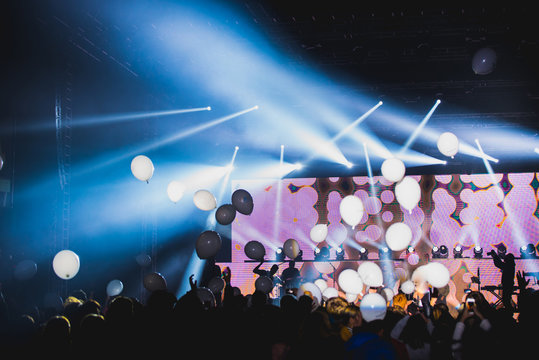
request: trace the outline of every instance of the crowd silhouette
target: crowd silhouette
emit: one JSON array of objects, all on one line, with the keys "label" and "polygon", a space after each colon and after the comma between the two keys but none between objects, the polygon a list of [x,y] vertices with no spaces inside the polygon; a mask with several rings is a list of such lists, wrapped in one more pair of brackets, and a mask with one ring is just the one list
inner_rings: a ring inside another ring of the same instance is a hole
[{"label": "crowd silhouette", "polygon": [[384,315],[366,322],[359,306],[341,297],[328,298],[320,304],[307,293],[299,297],[287,294],[277,299],[270,299],[267,294],[257,291],[251,294],[240,294],[231,284],[230,269],[224,273],[225,286],[221,294],[217,294],[214,301],[205,301],[198,294],[198,286],[191,276],[191,290],[178,298],[168,290],[154,290],[143,303],[137,299],[121,295],[110,298],[103,305],[93,299],[88,299],[83,291],[71,294],[64,302],[61,310],[41,309],[35,314],[19,313],[9,308],[9,302],[2,296],[0,303],[0,341],[3,354],[16,353],[18,358],[29,356],[99,356],[107,358],[118,355],[122,358],[162,355],[184,358],[211,359],[224,356],[237,359],[462,359],[523,357],[536,352],[534,340],[539,322],[539,292],[532,289],[521,272],[517,272],[518,288],[516,307],[498,306],[488,303],[481,292],[473,291],[466,295],[475,302],[464,302],[457,316],[452,316],[445,301],[424,301],[421,307],[402,293],[397,294],[388,305]]}]

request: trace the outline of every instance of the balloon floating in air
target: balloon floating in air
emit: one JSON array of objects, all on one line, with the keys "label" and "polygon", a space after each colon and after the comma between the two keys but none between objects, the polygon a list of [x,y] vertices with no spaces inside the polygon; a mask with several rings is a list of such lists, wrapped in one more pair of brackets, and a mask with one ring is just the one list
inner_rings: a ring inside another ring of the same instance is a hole
[{"label": "balloon floating in air", "polygon": [[216,302],[215,297],[211,290],[205,287],[198,287],[196,290],[196,294],[200,302],[207,308],[212,308],[216,306]]},{"label": "balloon floating in air", "polygon": [[362,299],[360,305],[360,311],[363,318],[367,323],[374,320],[381,320],[385,317],[387,309],[387,303],[385,298],[381,295],[377,293],[367,293]]},{"label": "balloon floating in air", "polygon": [[154,171],[154,166],[150,158],[144,155],[139,155],[132,159],[131,166],[131,172],[138,180],[148,182],[153,175]]},{"label": "balloon floating in air", "polygon": [[415,290],[415,284],[411,280],[407,280],[402,283],[400,287],[401,291],[405,294],[412,294]]},{"label": "balloon floating in air", "polygon": [[156,272],[153,272],[146,275],[143,280],[143,285],[145,289],[151,292],[159,290],[166,290],[167,288],[167,284],[165,279],[160,273]]},{"label": "balloon floating in air", "polygon": [[236,216],[236,210],[234,206],[230,204],[225,204],[220,206],[217,210],[215,214],[215,217],[218,223],[222,225],[228,225],[232,223]]},{"label": "balloon floating in air", "polygon": [[15,279],[20,280],[28,280],[32,278],[37,272],[37,265],[34,261],[30,260],[21,260],[16,266],[14,270],[14,275]]},{"label": "balloon floating in air", "polygon": [[437,146],[439,151],[444,155],[453,158],[458,153],[459,149],[459,141],[456,135],[450,132],[443,132],[439,137],[437,141]]},{"label": "balloon floating in air", "polygon": [[210,279],[208,283],[208,287],[212,292],[214,295],[219,293],[222,292],[225,286],[225,281],[220,277],[215,277],[211,279]]},{"label": "balloon floating in air", "polygon": [[426,272],[426,281],[436,288],[441,288],[447,285],[450,279],[450,275],[449,271],[446,266],[441,263],[435,262],[431,262],[426,265],[428,270]]},{"label": "balloon floating in air", "polygon": [[311,282],[306,282],[301,284],[297,292],[297,298],[299,299],[301,296],[306,295],[310,295],[312,299],[316,302],[317,305],[320,305],[322,302],[322,293],[319,287],[313,283]]},{"label": "balloon floating in air", "polygon": [[382,174],[385,179],[391,182],[397,182],[401,181],[405,174],[405,165],[400,159],[396,158],[390,158],[385,160],[382,164],[381,169]]},{"label": "balloon floating in air", "polygon": [[390,249],[394,251],[398,251],[406,249],[410,243],[412,239],[412,232],[410,228],[407,224],[401,222],[390,225],[386,231],[385,237],[386,243]]},{"label": "balloon floating in air", "polygon": [[421,196],[421,190],[418,182],[413,178],[409,176],[405,176],[400,182],[396,184],[395,188],[396,198],[400,205],[411,213],[413,209],[417,206]]},{"label": "balloon floating in air", "polygon": [[296,239],[289,238],[291,239],[287,239],[283,245],[283,251],[285,255],[289,258],[293,260],[294,259],[299,255],[300,249],[299,244]]},{"label": "balloon floating in air", "polygon": [[326,300],[327,300],[334,297],[338,297],[339,295],[338,291],[336,288],[332,287],[327,287],[327,288],[323,290],[322,295],[323,299]]},{"label": "balloon floating in air", "polygon": [[170,200],[175,203],[179,201],[183,196],[185,191],[185,185],[179,181],[173,180],[168,184],[167,189],[167,194]]},{"label": "balloon floating in air", "polygon": [[477,50],[472,59],[472,68],[475,74],[480,75],[486,75],[492,72],[496,66],[497,58],[496,53],[493,49],[485,47]]},{"label": "balloon floating in air", "polygon": [[135,259],[138,265],[142,267],[146,267],[150,265],[151,263],[151,258],[149,255],[141,253],[142,254],[137,255]]},{"label": "balloon floating in air", "polygon": [[212,193],[210,191],[202,189],[195,192],[193,199],[195,206],[201,210],[208,211],[215,209],[217,207],[217,203],[216,199]]},{"label": "balloon floating in air", "polygon": [[255,240],[252,240],[247,243],[244,247],[244,249],[245,255],[249,258],[253,260],[257,260],[262,261],[266,253],[265,251],[265,247],[259,242]]},{"label": "balloon floating in air", "polygon": [[360,294],[363,289],[363,283],[360,276],[359,276],[358,272],[352,269],[345,269],[339,274],[338,279],[338,284],[342,291],[346,293],[355,294]]},{"label": "balloon floating in air", "polygon": [[272,290],[274,286],[273,282],[271,278],[267,276],[259,276],[255,281],[255,289],[264,293],[265,294],[269,294]]},{"label": "balloon floating in air", "polygon": [[313,242],[318,243],[319,243],[325,240],[328,235],[328,225],[326,224],[317,224],[311,228],[310,233],[310,237]]},{"label": "balloon floating in air", "polygon": [[216,232],[212,230],[207,230],[200,234],[196,242],[196,246],[195,246],[197,254],[200,259],[207,259],[212,257],[216,255],[221,248],[222,242],[220,235]]},{"label": "balloon floating in air", "polygon": [[341,200],[339,207],[340,214],[344,222],[353,227],[359,224],[363,216],[364,211],[364,207],[361,199],[353,195],[348,195]]},{"label": "balloon floating in air", "polygon": [[371,287],[378,287],[382,286],[383,282],[383,274],[381,269],[376,263],[372,262],[364,261],[358,266],[357,272],[361,279],[364,284]]},{"label": "balloon floating in air", "polygon": [[243,189],[238,189],[233,192],[232,197],[232,204],[239,213],[246,215],[250,215],[254,209],[253,199],[250,193]]},{"label": "balloon floating in air", "polygon": [[111,297],[119,295],[123,290],[123,284],[120,280],[114,279],[116,280],[111,280],[107,285],[106,289],[107,295]]},{"label": "balloon floating in air", "polygon": [[57,276],[62,279],[67,280],[71,279],[76,276],[80,268],[80,260],[77,254],[70,250],[62,250],[56,254],[54,258],[52,263],[53,269]]}]

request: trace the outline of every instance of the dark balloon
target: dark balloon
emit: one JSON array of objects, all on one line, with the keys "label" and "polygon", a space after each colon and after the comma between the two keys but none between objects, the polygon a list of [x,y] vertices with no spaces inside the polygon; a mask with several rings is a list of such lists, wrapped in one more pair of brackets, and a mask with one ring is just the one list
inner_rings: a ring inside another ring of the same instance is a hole
[{"label": "dark balloon", "polygon": [[235,219],[236,215],[236,209],[233,205],[229,204],[224,204],[219,207],[216,212],[215,215],[217,222],[222,225],[229,225]]},{"label": "dark balloon", "polygon": [[249,215],[252,213],[254,205],[253,203],[253,199],[249,192],[243,189],[237,189],[232,195],[232,204],[238,212],[245,215]]},{"label": "dark balloon", "polygon": [[222,242],[220,235],[216,232],[211,230],[207,230],[200,234],[196,242],[196,250],[197,254],[200,259],[207,259],[212,257],[216,255],[221,248]]},{"label": "dark balloon", "polygon": [[244,248],[244,251],[247,257],[254,260],[263,260],[263,259],[265,255],[265,247],[259,242],[255,240],[252,240],[247,243]]},{"label": "dark balloon", "polygon": [[167,284],[165,279],[160,273],[154,272],[146,275],[143,280],[143,284],[145,288],[146,289],[151,292],[158,290],[166,290],[167,288]]},{"label": "dark balloon", "polygon": [[272,279],[267,276],[261,276],[255,280],[255,289],[264,293],[267,294],[271,292],[274,286]]},{"label": "dark balloon", "polygon": [[481,48],[475,53],[472,59],[472,67],[474,72],[479,75],[486,75],[492,72],[496,65],[497,57],[495,51],[489,48]]}]

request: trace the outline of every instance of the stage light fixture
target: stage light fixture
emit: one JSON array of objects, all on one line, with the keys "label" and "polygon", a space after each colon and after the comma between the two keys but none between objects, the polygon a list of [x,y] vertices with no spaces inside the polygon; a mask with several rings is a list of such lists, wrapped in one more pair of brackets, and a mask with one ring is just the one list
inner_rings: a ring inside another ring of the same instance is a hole
[{"label": "stage light fixture", "polygon": [[360,260],[367,260],[368,258],[368,249],[362,247],[359,251],[360,251]]},{"label": "stage light fixture", "polygon": [[336,260],[338,261],[340,261],[344,260],[345,253],[343,248],[341,247],[340,247],[336,249]]},{"label": "stage light fixture", "polygon": [[446,245],[441,245],[439,248],[439,257],[442,258],[447,258],[448,256],[448,249]]},{"label": "stage light fixture", "polygon": [[476,245],[473,250],[474,255],[475,256],[473,257],[478,259],[483,257],[483,250],[481,246],[477,245]]},{"label": "stage light fixture", "polygon": [[415,248],[414,250],[413,246],[408,246],[407,250],[405,251],[409,254],[411,254],[415,252]]},{"label": "stage light fixture", "polygon": [[529,259],[531,258],[532,259],[537,258],[537,256],[535,248],[533,244],[531,242],[530,244],[521,246],[520,249],[521,258]]},{"label": "stage light fixture", "polygon": [[455,258],[462,258],[463,249],[462,248],[460,245],[456,245],[453,250],[454,259]]},{"label": "stage light fixture", "polygon": [[314,254],[316,262],[317,261],[327,261],[329,258],[329,248],[324,246],[325,247],[318,248],[318,247],[314,249]]},{"label": "stage light fixture", "polygon": [[283,251],[282,247],[280,247],[276,249],[276,257],[275,255],[276,261],[284,261],[285,255]]},{"label": "stage light fixture", "polygon": [[435,258],[439,258],[440,256],[440,251],[438,247],[439,246],[433,246],[432,249],[432,257]]},{"label": "stage light fixture", "polygon": [[379,254],[379,259],[382,260],[387,260],[391,259],[392,254],[390,250],[387,246],[382,246],[384,247],[379,248],[378,252]]}]

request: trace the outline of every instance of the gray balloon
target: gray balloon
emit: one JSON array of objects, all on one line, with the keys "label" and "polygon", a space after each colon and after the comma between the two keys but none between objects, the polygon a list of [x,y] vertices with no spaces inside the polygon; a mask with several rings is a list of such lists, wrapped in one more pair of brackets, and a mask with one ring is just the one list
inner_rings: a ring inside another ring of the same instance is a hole
[{"label": "gray balloon", "polygon": [[247,243],[244,248],[244,251],[247,257],[254,260],[263,260],[264,257],[266,253],[265,248],[261,243],[255,240],[252,240]]},{"label": "gray balloon", "polygon": [[236,216],[236,210],[234,206],[230,204],[224,204],[219,207],[216,212],[215,215],[217,222],[222,225],[228,225],[232,223]]},{"label": "gray balloon", "polygon": [[14,270],[14,277],[18,280],[28,280],[32,278],[37,272],[37,265],[34,261],[30,260],[21,260],[16,266]]},{"label": "gray balloon", "polygon": [[496,65],[497,56],[494,50],[490,48],[482,48],[477,50],[472,59],[472,68],[475,74],[481,75],[485,75],[491,73],[494,69]]},{"label": "gray balloon", "polygon": [[220,235],[216,232],[212,230],[207,230],[200,234],[197,239],[195,248],[198,256],[201,259],[207,259],[212,257],[216,255],[221,248],[222,242]]},{"label": "gray balloon", "polygon": [[225,286],[225,282],[222,278],[218,277],[213,277],[215,278],[210,279],[208,283],[208,287],[212,292],[214,294],[218,294],[218,293],[222,292]]},{"label": "gray balloon", "polygon": [[273,281],[267,276],[260,276],[255,282],[255,289],[264,293],[267,294],[271,292],[274,286]]},{"label": "gray balloon", "polygon": [[239,212],[245,215],[250,215],[254,209],[253,199],[250,193],[243,189],[237,189],[232,195],[232,204],[236,209]]},{"label": "gray balloon", "polygon": [[203,287],[198,287],[196,290],[196,294],[201,303],[204,304],[206,308],[215,307],[216,303],[215,297],[213,293],[210,289]]},{"label": "gray balloon", "polygon": [[151,292],[158,290],[166,290],[167,288],[167,284],[165,279],[161,274],[157,272],[153,272],[146,275],[143,280],[143,284],[146,289]]}]

